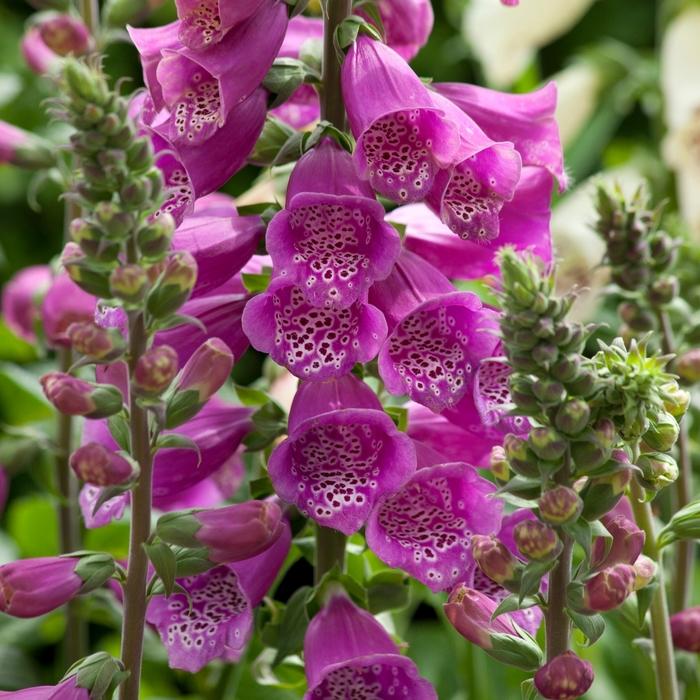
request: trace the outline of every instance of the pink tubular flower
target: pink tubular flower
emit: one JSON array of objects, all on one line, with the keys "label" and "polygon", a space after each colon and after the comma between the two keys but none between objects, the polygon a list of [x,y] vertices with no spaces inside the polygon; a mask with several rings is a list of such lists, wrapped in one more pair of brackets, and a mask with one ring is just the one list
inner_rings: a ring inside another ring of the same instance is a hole
[{"label": "pink tubular flower", "polygon": [[123,401],[121,392],[113,386],[105,384],[96,384],[59,372],[51,372],[41,377],[40,381],[45,395],[58,411],[67,415],[78,416],[83,416],[94,419],[107,417],[116,413],[122,409]]},{"label": "pink tubular flower", "polygon": [[369,287],[374,281],[388,276],[400,249],[400,239],[394,228],[384,222],[384,209],[376,200],[370,186],[355,175],[352,157],[331,139],[325,139],[322,143],[307,153],[297,162],[289,181],[286,207],[270,221],[266,239],[268,251],[273,261],[275,274],[303,289],[307,301],[314,306],[332,308],[346,308],[365,296]]},{"label": "pink tubular flower", "polygon": [[0,698],[6,698],[14,700],[89,700],[90,696],[89,689],[77,686],[77,675],[72,675],[55,686],[39,686],[27,688],[17,691],[5,692],[0,690]]},{"label": "pink tubular flower", "polygon": [[380,700],[390,700],[394,697],[415,700],[438,700],[433,686],[421,677],[413,661],[399,654],[398,648],[384,629],[369,613],[357,607],[341,593],[336,593],[312,620],[307,630],[304,642],[304,656],[308,687],[304,700],[331,697],[371,697]]},{"label": "pink tubular flower", "polygon": [[476,566],[472,553],[471,537],[475,534],[488,534],[496,532],[501,521],[502,503],[492,498],[496,486],[479,476],[473,467],[465,463],[447,463],[419,469],[412,478],[397,491],[379,500],[369,517],[366,529],[367,544],[377,556],[390,566],[403,569],[434,591],[445,590],[459,581],[472,576]]},{"label": "pink tubular flower", "polygon": [[177,351],[167,345],[159,345],[147,349],[145,353],[138,358],[132,380],[132,387],[135,392],[143,396],[156,397],[163,393],[170,385],[179,370]]},{"label": "pink tubular flower", "polygon": [[56,162],[56,157],[52,144],[30,132],[23,130],[4,121],[0,120],[0,164],[10,164],[30,169],[42,169],[52,167]]},{"label": "pink tubular flower", "polygon": [[292,403],[289,420],[289,437],[277,446],[270,457],[268,468],[275,490],[281,498],[296,505],[303,514],[319,523],[350,535],[361,528],[378,498],[399,488],[414,472],[416,465],[415,452],[409,438],[397,429],[370,388],[358,379],[350,375],[337,380],[302,383]]},{"label": "pink tubular flower", "polygon": [[80,289],[65,273],[60,273],[54,279],[42,302],[41,311],[44,332],[48,343],[53,346],[61,346],[66,347],[71,344],[66,331],[73,323],[94,320],[96,298]]},{"label": "pink tubular flower", "polygon": [[134,477],[134,468],[131,462],[117,453],[109,451],[101,444],[93,442],[83,445],[70,455],[70,465],[78,478],[83,481],[96,486],[111,486],[126,483]]},{"label": "pink tubular flower", "polygon": [[69,55],[80,56],[85,54],[92,50],[94,43],[87,27],[81,20],[68,14],[57,14],[53,13],[41,18],[36,24],[31,25],[23,37],[21,46],[23,55],[27,64],[31,70],[40,75],[49,72],[60,64],[61,58]]},{"label": "pink tubular flower", "polygon": [[620,563],[604,569],[585,582],[583,594],[583,610],[591,612],[607,612],[620,606],[635,589],[636,575],[634,567],[630,565]]},{"label": "pink tubular flower", "polygon": [[434,22],[434,14],[430,0],[379,0],[378,7],[384,28],[386,43],[400,55],[405,61],[410,61],[427,42],[432,30]]},{"label": "pink tubular flower", "polygon": [[595,569],[600,570],[618,564],[634,564],[642,551],[645,540],[645,533],[631,520],[622,515],[614,516],[607,515],[602,518],[602,522],[612,537],[612,545],[608,547],[608,537],[598,537],[594,539],[591,556],[591,564]]},{"label": "pink tubular flower", "polygon": [[700,653],[700,607],[692,607],[672,615],[670,621],[673,643],[675,648],[695,653]]},{"label": "pink tubular flower", "polygon": [[52,274],[48,265],[37,265],[22,269],[11,278],[3,287],[1,305],[3,318],[7,326],[18,336],[28,342],[36,341],[35,327],[40,320],[39,300],[52,282]]},{"label": "pink tubular flower", "polygon": [[567,651],[553,659],[537,671],[534,678],[535,686],[540,694],[549,700],[574,700],[586,693],[593,683],[594,677],[592,665],[587,661],[580,658],[572,651]]},{"label": "pink tubular flower", "polygon": [[431,95],[418,77],[396,52],[385,45],[361,35],[350,49],[344,61],[342,71],[342,88],[351,130],[357,141],[355,152],[356,165],[359,175],[368,180],[377,192],[400,204],[422,200],[434,186],[437,173],[454,162],[460,144],[457,126],[435,102]]},{"label": "pink tubular flower", "polygon": [[253,610],[262,600],[273,583],[290,548],[291,532],[288,524],[283,520],[283,531],[275,543],[260,555],[225,566],[219,566],[200,575],[178,580],[179,584],[188,592],[187,596],[177,592],[168,598],[162,595],[153,597],[148,606],[147,621],[155,626],[167,650],[170,667],[195,673],[215,658],[234,663],[239,659],[253,631]]},{"label": "pink tubular flower", "polygon": [[345,309],[316,308],[307,302],[304,289],[288,282],[283,278],[276,278],[267,291],[254,297],[247,303],[242,317],[243,329],[253,347],[269,354],[272,359],[299,378],[311,381],[320,381],[348,374],[356,362],[368,362],[376,356],[386,336],[386,321],[380,311],[374,306],[358,300]]}]

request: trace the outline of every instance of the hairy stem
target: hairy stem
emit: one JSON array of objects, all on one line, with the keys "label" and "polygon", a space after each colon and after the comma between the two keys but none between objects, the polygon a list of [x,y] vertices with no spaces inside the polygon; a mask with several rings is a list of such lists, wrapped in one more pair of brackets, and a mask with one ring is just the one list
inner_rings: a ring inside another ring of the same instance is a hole
[{"label": "hairy stem", "polygon": [[[693,584],[693,578],[695,545],[693,540],[684,540],[676,543],[675,548],[676,557],[675,562],[675,570],[672,583],[672,595],[671,599],[672,609],[675,612],[685,609],[690,604],[690,594]],[[686,420],[681,418],[678,442],[679,458],[679,477],[675,483],[676,508],[681,509],[691,501],[693,496],[693,483],[692,466],[688,431]],[[657,315],[662,334],[662,343],[663,351],[668,354],[674,354],[676,350],[670,319],[665,311],[659,310]]]},{"label": "hairy stem", "polygon": [[566,612],[566,600],[567,588],[571,579],[573,540],[567,535],[562,535],[563,548],[557,563],[550,573],[547,606],[545,613],[546,651],[548,661],[568,650],[570,641],[571,622]]},{"label": "hairy stem", "polygon": [[646,535],[644,550],[645,554],[657,562],[658,566],[657,576],[658,586],[654,594],[650,608],[652,637],[656,666],[657,700],[679,700],[679,690],[676,676],[668,609],[662,563],[656,541],[656,535],[650,502],[644,502],[644,492],[637,483],[633,481],[633,494],[632,503],[636,521]]}]

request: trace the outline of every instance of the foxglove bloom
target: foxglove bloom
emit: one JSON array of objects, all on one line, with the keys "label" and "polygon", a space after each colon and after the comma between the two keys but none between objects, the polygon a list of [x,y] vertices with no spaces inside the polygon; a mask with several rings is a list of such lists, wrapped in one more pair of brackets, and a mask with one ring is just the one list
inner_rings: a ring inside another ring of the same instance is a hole
[{"label": "foxglove bloom", "polygon": [[48,343],[53,346],[69,346],[70,342],[67,333],[68,328],[75,322],[92,321],[95,313],[96,301],[95,297],[83,291],[65,273],[61,273],[55,277],[51,286],[43,299],[41,307],[41,314],[44,332]]},{"label": "foxglove bloom", "polygon": [[304,656],[308,687],[304,700],[319,698],[371,697],[377,700],[389,700],[394,697],[415,700],[438,700],[435,691],[427,681],[421,678],[413,661],[399,654],[398,648],[389,635],[369,613],[356,607],[343,593],[336,593],[312,620],[307,630],[304,642]]},{"label": "foxglove bloom", "polygon": [[400,55],[405,61],[410,61],[427,42],[433,28],[434,16],[430,0],[379,0],[378,7],[384,29],[386,43]]},{"label": "foxglove bloom", "polygon": [[89,689],[78,686],[76,675],[72,675],[55,686],[40,686],[32,687],[17,691],[7,692],[0,691],[0,698],[6,698],[14,700],[90,700],[90,693]]},{"label": "foxglove bloom", "polygon": [[160,345],[148,348],[145,353],[138,358],[133,374],[131,386],[137,395],[149,397],[157,397],[167,389],[178,372],[178,357],[176,351],[168,345]]},{"label": "foxglove bloom", "polygon": [[122,394],[119,390],[108,384],[97,384],[86,381],[61,372],[51,372],[41,377],[40,381],[45,395],[58,411],[67,415],[76,416],[82,416],[93,419],[103,418],[119,412],[123,406]]},{"label": "foxglove bloom", "polygon": [[86,25],[80,20],[68,14],[49,14],[30,26],[22,40],[21,47],[23,55],[27,64],[31,70],[40,75],[47,73],[60,65],[61,58],[69,55],[80,56],[89,52],[93,46],[93,40]]},{"label": "foxglove bloom", "polygon": [[72,453],[69,460],[71,468],[79,479],[90,484],[101,487],[122,484],[132,479],[136,473],[134,467],[130,461],[118,453],[109,450],[99,443],[92,442],[85,444]]},{"label": "foxglove bloom", "polygon": [[10,329],[18,336],[28,342],[32,342],[36,340],[35,328],[40,319],[39,299],[51,284],[53,277],[48,265],[37,265],[22,269],[3,286],[1,303],[3,320]]},{"label": "foxglove bloom", "polygon": [[591,563],[594,568],[600,570],[618,564],[628,564],[633,565],[642,552],[646,534],[631,520],[622,515],[614,516],[608,514],[602,518],[603,524],[610,534],[612,541],[611,546],[608,538],[600,536],[594,539],[591,556]]},{"label": "foxglove bloom", "polygon": [[555,114],[557,102],[557,88],[553,81],[530,93],[517,94],[505,93],[474,85],[461,83],[439,83],[432,86],[438,93],[447,98],[469,116],[494,141],[511,141],[519,152],[524,166],[536,166],[547,170],[557,179],[560,189],[565,189],[567,184],[563,161],[563,153]]},{"label": "foxglove bloom", "polygon": [[376,356],[386,336],[386,322],[381,312],[374,306],[358,300],[345,309],[316,308],[306,300],[304,288],[289,283],[283,278],[276,278],[265,293],[257,295],[248,302],[243,313],[243,329],[253,347],[269,354],[273,360],[301,379],[319,381],[348,374],[356,362],[368,362]]},{"label": "foxglove bloom", "polygon": [[4,121],[0,120],[0,164],[10,164],[30,169],[42,169],[52,167],[56,162],[56,157],[51,143],[39,137],[32,133],[19,128]]},{"label": "foxglove bloom", "polygon": [[115,328],[104,328],[90,321],[80,321],[69,326],[66,334],[69,342],[74,351],[97,363],[109,363],[119,358],[126,350],[126,343],[120,331]]},{"label": "foxglove bloom", "polygon": [[535,686],[540,694],[549,700],[574,700],[584,695],[591,686],[594,679],[593,667],[590,663],[580,658],[573,651],[567,651],[554,658],[536,672],[534,679]]},{"label": "foxglove bloom", "polygon": [[425,204],[413,204],[398,208],[387,215],[387,221],[406,225],[405,247],[425,259],[452,279],[477,279],[488,275],[500,277],[496,253],[504,245],[514,246],[519,251],[530,250],[546,263],[550,263],[552,259],[552,244],[550,227],[552,179],[548,172],[540,168],[524,167],[512,200],[504,204],[500,212],[500,234],[492,244],[487,246],[471,240],[460,240]]},{"label": "foxglove bloom", "polygon": [[289,437],[274,449],[269,461],[268,470],[277,494],[283,499],[296,505],[304,515],[323,525],[334,528],[348,535],[357,531],[364,523],[378,498],[399,488],[414,472],[416,465],[415,452],[409,438],[397,429],[370,388],[358,379],[350,375],[338,380],[302,383],[293,401],[289,418]]},{"label": "foxglove bloom", "polygon": [[268,251],[273,261],[275,274],[303,289],[307,301],[314,306],[331,308],[346,308],[365,296],[369,287],[373,282],[387,277],[399,252],[400,240],[397,231],[384,221],[384,208],[376,200],[370,187],[355,175],[352,157],[331,139],[325,139],[321,144],[304,155],[295,166],[288,184],[285,209],[278,213],[269,224],[266,240]]},{"label": "foxglove bloom", "polygon": [[693,607],[674,614],[671,617],[670,621],[673,643],[676,648],[695,653],[700,652],[700,607]]},{"label": "foxglove bloom", "polygon": [[366,528],[367,544],[377,556],[390,566],[401,568],[435,591],[444,590],[463,580],[472,576],[476,565],[471,552],[471,535],[495,533],[500,525],[502,503],[492,497],[495,491],[494,485],[479,476],[470,464],[456,462],[419,469],[412,478],[397,491],[380,500],[371,513]]},{"label": "foxglove bloom", "polygon": [[596,612],[607,612],[620,606],[635,589],[636,579],[636,573],[634,567],[630,565],[620,563],[604,569],[585,582],[581,607],[582,611],[589,614]]},{"label": "foxglove bloom", "polygon": [[177,580],[189,595],[178,593],[169,596],[155,596],[149,603],[146,619],[156,627],[167,650],[170,667],[195,673],[215,658],[237,662],[253,630],[253,608],[259,604],[274,581],[289,550],[291,539],[290,527],[284,522],[282,534],[274,544],[260,555],[226,566],[219,566],[200,575]]},{"label": "foxglove bloom", "polygon": [[422,200],[433,187],[438,171],[454,162],[460,143],[457,125],[445,116],[444,111],[435,105],[434,99],[418,77],[396,52],[383,44],[360,35],[344,60],[342,71],[342,89],[351,129],[357,141],[355,155],[357,171],[364,178],[368,180],[376,191],[394,201],[405,203]]}]

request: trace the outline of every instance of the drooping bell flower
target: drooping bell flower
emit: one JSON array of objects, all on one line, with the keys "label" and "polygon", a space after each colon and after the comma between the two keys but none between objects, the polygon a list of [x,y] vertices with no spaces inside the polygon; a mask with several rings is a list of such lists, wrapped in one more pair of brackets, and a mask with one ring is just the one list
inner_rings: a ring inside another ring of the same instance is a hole
[{"label": "drooping bell flower", "polygon": [[89,529],[94,529],[102,527],[122,518],[130,501],[129,492],[102,501],[98,509],[97,505],[102,496],[103,488],[85,483],[79,494],[79,504],[85,527]]},{"label": "drooping bell flower", "polygon": [[0,120],[0,164],[9,164],[29,169],[43,169],[51,167],[56,163],[55,149],[51,143],[32,133]]},{"label": "drooping bell flower", "polygon": [[271,454],[268,466],[270,476],[277,494],[286,501],[295,504],[304,515],[325,526],[331,527],[349,535],[360,529],[378,498],[399,488],[414,472],[416,465],[415,453],[411,440],[397,429],[370,388],[352,375],[336,380],[302,383],[293,401],[289,419],[289,435]]},{"label": "drooping bell flower", "polygon": [[370,291],[369,300],[380,308],[388,320],[391,330],[379,353],[379,372],[389,392],[396,395],[407,394],[413,400],[437,412],[457,406],[472,388],[478,360],[492,355],[498,339],[492,334],[497,324],[495,313],[485,307],[477,296],[468,292],[456,292],[445,276],[416,255],[404,250],[390,275],[385,281],[376,283]]},{"label": "drooping bell flower", "polygon": [[422,200],[433,187],[437,173],[453,163],[460,144],[457,126],[434,101],[426,87],[399,55],[387,46],[366,36],[360,36],[348,52],[342,67],[342,90],[351,129],[357,141],[355,152],[357,172],[370,183],[375,191],[392,200],[403,204]]},{"label": "drooping bell flower", "polygon": [[436,83],[432,87],[466,113],[493,141],[511,141],[520,154],[523,165],[544,168],[559,182],[560,191],[567,187],[567,178],[564,170],[563,155],[555,114],[557,102],[557,88],[555,82],[550,82],[541,88],[529,93],[512,94],[464,83]]},{"label": "drooping bell flower", "polygon": [[627,519],[624,515],[614,516],[606,515],[601,519],[603,524],[610,534],[613,543],[609,545],[609,538],[599,536],[594,539],[591,555],[591,566],[599,570],[618,564],[634,564],[642,551],[645,540],[645,533],[636,524],[633,520]]},{"label": "drooping bell flower", "polygon": [[216,658],[233,663],[239,659],[253,631],[253,610],[261,601],[274,581],[289,550],[291,539],[290,526],[284,521],[282,534],[270,548],[257,556],[228,565],[219,566],[201,574],[177,581],[189,594],[175,593],[168,598],[162,595],[154,596],[149,603],[146,620],[155,626],[166,648],[170,667],[195,673]]},{"label": "drooping bell flower", "polygon": [[80,289],[65,273],[60,273],[54,279],[42,302],[41,309],[41,316],[46,340],[50,345],[67,347],[71,343],[66,332],[73,323],[94,320],[96,298]]},{"label": "drooping bell flower", "polygon": [[261,553],[273,545],[282,534],[284,527],[282,511],[276,503],[252,500],[219,508],[173,512],[163,516],[159,520],[156,529],[158,536],[165,542],[187,548],[205,548],[207,558],[214,563],[227,563],[248,559]]},{"label": "drooping bell flower", "polygon": [[635,589],[636,579],[636,573],[634,567],[628,564],[619,563],[602,570],[584,583],[582,598],[580,610],[588,615],[597,612],[607,612],[620,606]]},{"label": "drooping bell flower", "polygon": [[92,442],[83,445],[71,454],[69,462],[71,467],[78,478],[87,483],[101,487],[122,484],[131,480],[138,472],[130,460],[119,454],[109,450],[99,443]]},{"label": "drooping bell flower", "polygon": [[275,275],[281,277],[303,289],[306,299],[311,305],[321,307],[346,308],[365,296],[369,287],[373,282],[387,277],[399,252],[400,240],[397,231],[384,221],[384,207],[375,199],[371,188],[355,174],[352,156],[331,139],[326,140],[307,153],[297,162],[288,183],[286,207],[270,221],[266,237],[267,249],[273,261]]},{"label": "drooping bell flower", "polygon": [[491,534],[499,529],[503,504],[493,497],[495,486],[479,476],[472,466],[462,462],[455,462],[419,469],[410,480],[397,491],[379,500],[369,517],[366,528],[367,544],[377,556],[390,566],[401,568],[435,591],[444,590],[473,575],[476,566],[472,553],[471,536],[477,534]]},{"label": "drooping bell flower", "polygon": [[700,607],[692,607],[672,615],[670,620],[671,630],[674,647],[683,650],[695,653],[700,652]]},{"label": "drooping bell flower", "polygon": [[500,233],[500,213],[505,203],[512,200],[521,174],[521,157],[510,142],[495,142],[482,131],[475,121],[440,94],[433,92],[431,96],[434,102],[459,129],[460,144],[452,166],[437,173],[433,186],[426,198],[426,202],[446,225],[461,238],[488,244],[498,238]]},{"label": "drooping bell flower", "polygon": [[500,271],[497,261],[497,250],[506,245],[513,246],[519,251],[530,250],[546,263],[550,263],[552,259],[552,241],[550,229],[552,179],[548,172],[540,168],[524,167],[512,200],[504,204],[500,212],[500,235],[490,246],[470,240],[459,239],[426,205],[419,203],[399,207],[387,215],[387,221],[406,225],[405,245],[408,250],[422,257],[452,279],[476,279],[489,275],[500,278]]},{"label": "drooping bell flower", "polygon": [[76,56],[81,56],[92,50],[94,43],[87,26],[79,19],[69,14],[62,14],[52,13],[42,17],[36,22],[31,24],[22,39],[21,46],[22,53],[29,68],[36,73],[40,75],[46,74],[60,66],[61,58],[69,55]]},{"label": "drooping bell flower", "polygon": [[6,698],[14,700],[90,700],[90,690],[77,685],[77,675],[72,675],[55,686],[37,686],[15,691],[0,691],[0,698]]},{"label": "drooping bell flower", "polygon": [[40,321],[39,300],[51,284],[53,277],[49,265],[37,265],[25,268],[17,272],[3,287],[1,306],[3,320],[10,330],[19,337],[29,342],[34,342],[36,338],[36,324]]},{"label": "drooping bell flower", "polygon": [[86,381],[62,372],[50,372],[40,378],[40,382],[47,398],[59,412],[73,416],[82,416],[92,419],[98,419],[113,415],[121,410],[123,406],[123,398],[121,392],[110,384],[98,384]]},{"label": "drooping bell flower", "polygon": [[580,658],[573,651],[567,651],[554,658],[536,672],[534,678],[535,686],[540,694],[548,700],[574,700],[584,695],[591,686],[594,679],[594,674],[592,666],[589,662]]},{"label": "drooping bell flower", "polygon": [[432,31],[434,20],[434,14],[430,0],[379,0],[378,7],[382,21],[385,35],[386,43],[406,61],[410,61],[427,42]]},{"label": "drooping bell flower", "polygon": [[389,635],[371,614],[355,606],[342,592],[335,592],[325,606],[312,620],[306,632],[304,643],[304,657],[308,688],[303,700],[333,697],[370,697],[379,700],[390,700],[395,697],[416,700],[437,700],[436,692],[428,681],[420,677],[418,669],[412,660],[400,654],[398,648]]},{"label": "drooping bell flower", "polygon": [[359,300],[343,309],[313,307],[306,299],[304,289],[288,282],[283,278],[275,278],[267,291],[252,298],[245,307],[242,318],[243,330],[253,347],[270,355],[273,360],[301,379],[319,381],[348,374],[356,362],[367,362],[375,358],[387,333],[385,317],[375,306]]},{"label": "drooping bell flower", "polygon": [[25,618],[35,617],[48,613],[73,599],[77,595],[89,592],[105,583],[114,574],[115,566],[112,558],[105,554],[86,554],[79,556],[47,557],[18,560],[0,566],[0,612],[16,617]]}]

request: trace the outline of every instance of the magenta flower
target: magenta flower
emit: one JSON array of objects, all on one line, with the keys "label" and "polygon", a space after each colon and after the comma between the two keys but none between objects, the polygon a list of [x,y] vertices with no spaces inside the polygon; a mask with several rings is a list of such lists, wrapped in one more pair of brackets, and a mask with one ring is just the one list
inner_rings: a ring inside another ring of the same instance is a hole
[{"label": "magenta flower", "polygon": [[88,28],[80,19],[68,14],[55,14],[51,13],[29,27],[24,36],[21,43],[21,49],[26,62],[30,69],[39,75],[47,73],[60,64],[61,58],[69,55],[80,56],[85,54],[92,50],[94,44]]},{"label": "magenta flower", "polygon": [[609,538],[600,536],[594,539],[591,556],[591,566],[598,570],[610,567],[616,564],[626,564],[633,565],[642,552],[646,534],[631,520],[622,515],[614,516],[608,514],[601,519],[603,524],[612,538],[612,545],[609,541]]},{"label": "magenta flower", "polygon": [[70,342],[66,332],[73,323],[84,321],[93,321],[95,312],[96,298],[80,289],[65,273],[61,273],[55,277],[51,286],[43,299],[41,307],[41,314],[44,332],[48,343],[53,346],[69,346]]},{"label": "magenta flower", "polygon": [[7,326],[18,336],[28,342],[34,342],[36,338],[36,324],[40,321],[39,300],[44,292],[49,288],[53,278],[49,265],[37,265],[25,268],[17,272],[3,287],[1,304],[2,316]]},{"label": "magenta flower", "polygon": [[415,452],[409,438],[398,430],[368,386],[351,375],[336,380],[302,383],[292,403],[289,420],[289,437],[275,448],[270,457],[268,468],[276,492],[283,499],[296,505],[302,513],[320,523],[349,535],[360,529],[378,498],[399,488],[414,472],[416,465]]},{"label": "magenta flower", "polygon": [[472,466],[461,461],[422,468],[397,491],[379,500],[368,519],[366,530],[367,544],[377,556],[390,566],[403,569],[434,591],[444,590],[473,575],[476,565],[472,555],[471,537],[475,534],[491,534],[499,529],[503,503],[492,497],[496,489],[493,484],[480,477]]},{"label": "magenta flower", "polygon": [[131,462],[117,453],[109,450],[99,443],[93,442],[82,445],[70,455],[70,465],[78,478],[83,481],[96,486],[111,486],[125,483],[133,479],[135,470]]},{"label": "magenta flower", "polygon": [[32,133],[0,120],[0,164],[10,164],[31,169],[42,169],[52,167],[56,162],[56,156],[52,144]]},{"label": "magenta flower", "polygon": [[430,0],[379,0],[378,7],[384,28],[386,43],[406,61],[410,61],[427,42],[433,28],[434,16]]},{"label": "magenta flower", "polygon": [[351,130],[357,141],[355,152],[356,165],[359,175],[368,180],[377,192],[399,203],[419,201],[433,188],[437,173],[454,162],[460,143],[457,126],[436,104],[426,87],[399,55],[387,46],[361,35],[350,49],[344,61],[342,72],[342,87]]},{"label": "magenta flower", "polygon": [[574,700],[584,695],[593,683],[594,677],[592,665],[587,661],[580,658],[572,651],[567,651],[553,659],[537,671],[534,678],[536,688],[543,697],[549,700]]},{"label": "magenta flower", "polygon": [[459,239],[425,204],[413,204],[398,208],[387,215],[387,221],[406,225],[405,247],[425,259],[452,279],[477,279],[488,275],[500,277],[500,270],[496,261],[496,253],[502,246],[509,245],[520,251],[530,250],[546,263],[552,261],[552,244],[550,227],[552,179],[548,172],[540,168],[524,167],[512,200],[504,204],[500,212],[500,235],[492,244],[487,246],[471,240]]},{"label": "magenta flower", "polygon": [[116,388],[108,384],[97,384],[86,381],[61,372],[50,372],[40,378],[40,382],[46,397],[58,411],[67,415],[78,416],[94,419],[103,418],[114,414],[122,410],[123,401],[121,392]]},{"label": "magenta flower", "polygon": [[437,700],[437,695],[429,682],[420,677],[419,672],[413,661],[399,654],[399,649],[379,623],[367,612],[358,608],[341,593],[336,593],[312,620],[307,630],[304,642],[304,657],[308,686],[304,699],[337,697],[342,698],[355,696],[388,700],[392,698],[410,698],[414,700]]},{"label": "magenta flower", "polygon": [[692,607],[672,615],[670,621],[673,643],[675,648],[695,653],[700,652],[700,607]]},{"label": "magenta flower", "polygon": [[102,488],[87,483],[82,486],[79,496],[79,503],[85,527],[89,529],[94,529],[102,527],[122,518],[131,498],[127,492],[103,502],[96,511],[95,507],[103,492]]},{"label": "magenta flower", "polygon": [[369,286],[376,280],[387,277],[399,252],[400,240],[397,231],[384,221],[384,208],[376,200],[370,187],[355,175],[352,157],[331,139],[327,139],[307,153],[297,162],[289,181],[286,207],[270,221],[266,239],[268,251],[273,261],[275,274],[303,289],[307,301],[315,307],[346,308],[365,297]]},{"label": "magenta flower", "polygon": [[0,698],[11,698],[14,700],[89,700],[90,696],[89,689],[77,686],[77,675],[72,675],[55,686],[39,686],[27,688],[17,691],[0,692]]},{"label": "magenta flower", "polygon": [[386,336],[386,322],[380,311],[370,304],[359,301],[344,309],[317,308],[307,302],[304,288],[286,282],[284,278],[277,278],[271,284],[267,292],[257,295],[248,302],[243,313],[243,329],[253,347],[269,354],[274,361],[285,367],[297,377],[311,381],[319,381],[347,374],[356,362],[368,362],[376,356]]},{"label": "magenta flower", "polygon": [[557,88],[555,82],[549,82],[543,87],[530,93],[514,94],[505,93],[474,85],[459,83],[439,83],[432,86],[437,92],[450,100],[470,117],[493,141],[511,141],[521,156],[523,165],[544,168],[558,181],[561,191],[567,187],[567,179],[564,168],[562,147],[555,115],[557,99]]},{"label": "magenta flower", "polygon": [[636,575],[634,567],[628,564],[618,563],[600,571],[584,583],[582,610],[587,613],[604,612],[612,610],[620,606],[635,589]]},{"label": "magenta flower", "polygon": [[238,660],[253,630],[253,608],[258,605],[274,581],[289,550],[292,532],[285,521],[283,532],[273,546],[257,556],[226,566],[219,566],[199,575],[177,581],[188,592],[188,596],[178,593],[169,596],[155,596],[149,603],[146,620],[155,626],[167,650],[170,667],[195,673],[216,658],[231,662]]}]

